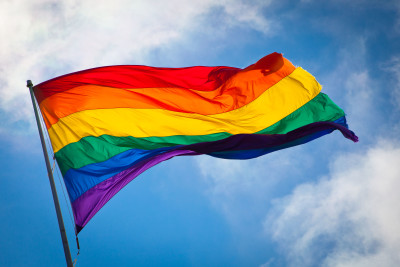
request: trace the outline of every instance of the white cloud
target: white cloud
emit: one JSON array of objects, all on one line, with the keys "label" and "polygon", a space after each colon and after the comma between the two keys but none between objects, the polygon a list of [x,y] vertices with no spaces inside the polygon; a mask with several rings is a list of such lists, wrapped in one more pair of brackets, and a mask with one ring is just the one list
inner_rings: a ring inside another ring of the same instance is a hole
[{"label": "white cloud", "polygon": [[348,154],[338,158],[332,166],[329,176],[316,183],[309,183],[298,186],[291,195],[276,201],[264,225],[265,229],[279,245],[290,266],[400,266],[400,229],[398,225],[400,218],[400,195],[397,190],[400,186],[400,144],[388,141],[380,141],[374,148],[370,148],[366,153],[354,154]]},{"label": "white cloud", "polygon": [[209,0],[183,1],[179,0],[163,1],[144,1],[116,0],[112,1],[42,0],[27,1],[26,0],[0,1],[0,33],[4,40],[0,44],[0,92],[2,96],[0,100],[1,111],[8,114],[7,119],[13,121],[32,117],[32,110],[29,95],[24,81],[31,79],[37,83],[70,72],[101,65],[122,64],[144,64],[152,49],[164,47],[183,39],[201,29],[202,25],[209,26],[211,11],[216,8],[222,10],[225,20],[217,22],[227,28],[241,25],[264,32],[269,31],[269,22],[262,16],[261,11],[268,3],[260,1],[249,4],[239,0],[229,1],[213,1]]}]

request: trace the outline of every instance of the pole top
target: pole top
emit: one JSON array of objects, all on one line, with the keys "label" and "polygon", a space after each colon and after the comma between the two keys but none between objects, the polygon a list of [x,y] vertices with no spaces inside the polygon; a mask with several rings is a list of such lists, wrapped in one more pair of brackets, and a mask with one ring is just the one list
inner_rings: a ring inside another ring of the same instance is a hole
[{"label": "pole top", "polygon": [[32,81],[31,80],[27,80],[27,86],[28,88],[32,88],[33,86]]}]

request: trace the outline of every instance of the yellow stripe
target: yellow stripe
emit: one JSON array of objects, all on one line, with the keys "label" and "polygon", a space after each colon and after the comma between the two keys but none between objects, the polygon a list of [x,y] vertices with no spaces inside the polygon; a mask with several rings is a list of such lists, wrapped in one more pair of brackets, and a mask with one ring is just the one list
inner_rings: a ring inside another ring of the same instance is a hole
[{"label": "yellow stripe", "polygon": [[87,110],[75,113],[61,119],[48,130],[52,143],[54,152],[71,143],[76,142],[87,136],[99,136],[105,134],[116,136],[131,136],[138,137],[184,135],[204,135],[222,132],[228,132],[232,134],[253,133],[263,129],[277,122],[305,104],[317,95],[321,89],[320,85],[311,74],[300,68],[296,68],[294,72],[267,90],[260,96],[250,103],[238,109],[223,113],[211,115],[203,115],[177,112],[159,109],[141,109],[123,108]]}]

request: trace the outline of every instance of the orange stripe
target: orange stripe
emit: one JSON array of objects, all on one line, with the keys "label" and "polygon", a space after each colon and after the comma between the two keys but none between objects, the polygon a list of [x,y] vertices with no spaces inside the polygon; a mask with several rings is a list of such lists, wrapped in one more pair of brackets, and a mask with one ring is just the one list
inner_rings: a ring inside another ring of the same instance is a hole
[{"label": "orange stripe", "polygon": [[40,104],[40,108],[48,129],[60,119],[79,111],[98,109],[121,108],[154,109],[160,109],[188,113],[195,113],[203,115],[217,114],[227,112],[241,107],[249,103],[258,97],[266,90],[291,73],[295,68],[288,60],[284,59],[284,64],[277,70],[260,69],[253,65],[236,74],[223,85],[212,91],[203,91],[180,88],[146,88],[132,89],[116,88],[93,85],[78,86],[63,92],[55,94],[43,100]]}]

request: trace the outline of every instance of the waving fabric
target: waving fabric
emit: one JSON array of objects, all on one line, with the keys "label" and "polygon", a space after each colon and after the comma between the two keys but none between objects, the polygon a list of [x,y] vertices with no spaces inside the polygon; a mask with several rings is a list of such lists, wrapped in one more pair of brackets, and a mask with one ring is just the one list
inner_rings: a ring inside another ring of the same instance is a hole
[{"label": "waving fabric", "polygon": [[124,186],[147,169],[174,156],[207,154],[214,157],[230,159],[251,159],[278,150],[308,142],[337,129],[347,138],[357,142],[357,137],[348,129],[343,111],[321,92],[321,86],[312,75],[299,67],[295,67],[279,53],[273,53],[244,69],[223,66],[215,67],[159,68],[144,66],[113,66],[90,69],[58,77],[35,86],[34,91],[51,140],[56,159],[62,173],[71,202],[78,231],[80,231],[101,207]]}]

